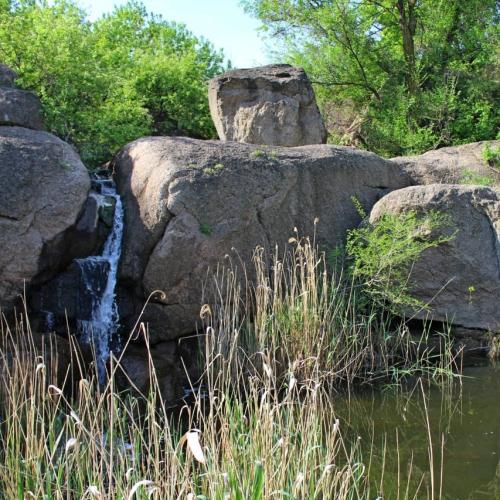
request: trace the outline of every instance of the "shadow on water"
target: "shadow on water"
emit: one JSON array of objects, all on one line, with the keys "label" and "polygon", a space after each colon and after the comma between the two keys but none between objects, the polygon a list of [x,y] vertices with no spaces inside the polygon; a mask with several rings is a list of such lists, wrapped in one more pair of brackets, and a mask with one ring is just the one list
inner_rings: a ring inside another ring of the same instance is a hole
[{"label": "shadow on water", "polygon": [[410,475],[408,492],[415,491],[415,486],[423,479],[423,487],[419,489],[422,498],[430,496],[430,471],[429,439],[432,440],[434,470],[435,496],[452,499],[500,499],[500,365],[480,365],[464,369],[462,383],[439,388],[434,386],[425,388],[420,384],[405,390],[371,391],[338,400],[335,405],[336,413],[350,440],[359,440],[362,457],[371,457],[371,478],[384,477],[383,486],[375,488],[386,498],[400,498],[395,492],[407,483]]}]

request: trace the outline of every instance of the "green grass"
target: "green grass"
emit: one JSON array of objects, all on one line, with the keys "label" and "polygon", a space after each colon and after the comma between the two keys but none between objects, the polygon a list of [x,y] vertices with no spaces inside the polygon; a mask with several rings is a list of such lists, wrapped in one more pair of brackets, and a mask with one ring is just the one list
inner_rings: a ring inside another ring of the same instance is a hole
[{"label": "green grass", "polygon": [[277,161],[278,157],[278,153],[276,150],[272,150],[268,148],[264,149],[256,149],[250,153],[250,158],[253,159],[265,159],[271,161]]}]

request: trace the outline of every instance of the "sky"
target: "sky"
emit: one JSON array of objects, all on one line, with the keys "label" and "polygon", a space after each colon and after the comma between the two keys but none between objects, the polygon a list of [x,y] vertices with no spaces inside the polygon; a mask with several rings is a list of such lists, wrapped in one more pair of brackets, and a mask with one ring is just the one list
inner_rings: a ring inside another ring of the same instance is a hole
[{"label": "sky", "polygon": [[[272,62],[267,55],[265,44],[260,38],[257,30],[259,22],[245,13],[238,0],[142,0],[147,10],[163,16],[166,20],[184,23],[195,36],[202,36],[212,42],[216,49],[222,48],[227,59],[231,61],[233,67],[240,68],[262,65]],[[115,5],[125,4],[127,0],[80,0],[80,4],[88,11],[91,19],[95,19],[104,13],[111,11]]]}]

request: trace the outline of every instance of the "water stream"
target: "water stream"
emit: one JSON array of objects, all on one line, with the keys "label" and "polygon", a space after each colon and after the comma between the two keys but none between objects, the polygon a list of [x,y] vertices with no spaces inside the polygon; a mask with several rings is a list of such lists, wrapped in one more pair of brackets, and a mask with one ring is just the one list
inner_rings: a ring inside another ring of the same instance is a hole
[{"label": "water stream", "polygon": [[107,180],[99,180],[101,195],[114,198],[115,202],[114,218],[111,231],[106,241],[101,255],[75,260],[81,272],[81,279],[84,286],[84,292],[91,304],[91,318],[84,320],[78,320],[78,329],[81,342],[92,346],[95,351],[99,379],[102,383],[106,377],[106,363],[109,358],[111,341],[118,328],[119,322],[119,317],[115,297],[115,290],[117,278],[118,265],[121,253],[124,222],[124,214],[121,199],[112,183]]}]

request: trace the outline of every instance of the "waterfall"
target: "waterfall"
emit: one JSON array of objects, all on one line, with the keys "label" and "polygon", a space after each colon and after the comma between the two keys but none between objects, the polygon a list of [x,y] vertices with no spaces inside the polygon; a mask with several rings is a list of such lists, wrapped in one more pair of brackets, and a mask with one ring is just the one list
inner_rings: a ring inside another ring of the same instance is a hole
[{"label": "waterfall", "polygon": [[121,251],[124,223],[124,214],[121,199],[112,183],[106,180],[95,181],[100,185],[101,194],[115,199],[115,206],[113,223],[111,231],[106,241],[101,255],[75,260],[79,267],[84,288],[83,292],[91,303],[91,315],[89,319],[78,321],[78,329],[80,336],[80,341],[93,347],[96,358],[99,379],[101,383],[105,381],[106,375],[106,364],[110,354],[110,345],[119,325],[119,318],[115,296],[115,291],[118,267]]}]

